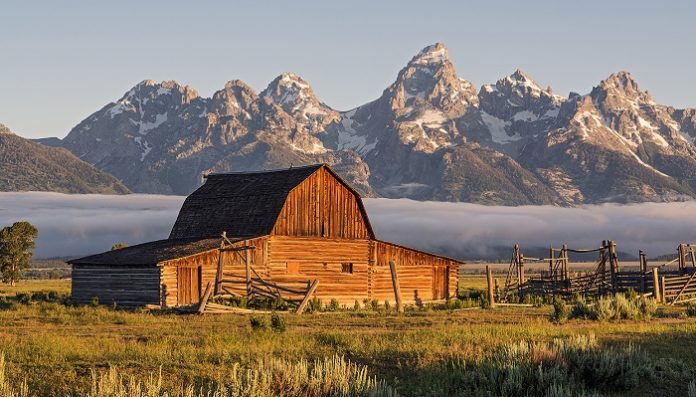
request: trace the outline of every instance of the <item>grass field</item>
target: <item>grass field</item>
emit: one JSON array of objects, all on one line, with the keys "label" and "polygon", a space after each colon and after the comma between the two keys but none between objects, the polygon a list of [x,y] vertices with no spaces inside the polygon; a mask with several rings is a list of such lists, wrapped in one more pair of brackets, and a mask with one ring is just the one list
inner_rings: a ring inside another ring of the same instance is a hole
[{"label": "grass field", "polygon": [[[25,281],[14,287],[0,286],[0,333],[0,352],[4,353],[9,383],[18,384],[24,379],[36,395],[84,395],[93,385],[92,376],[106,373],[112,366],[125,378],[144,379],[161,371],[163,386],[170,389],[181,388],[182,384],[205,385],[214,382],[223,383],[232,376],[230,371],[237,365],[250,368],[276,358],[292,362],[329,358],[337,355],[366,368],[368,375],[382,381],[400,395],[414,396],[467,395],[500,395],[496,385],[517,379],[521,382],[540,371],[558,361],[579,362],[594,371],[592,380],[570,389],[558,388],[546,395],[594,395],[579,393],[582,388],[597,395],[642,396],[685,396],[690,381],[696,377],[696,350],[693,343],[696,332],[696,318],[684,316],[685,308],[660,308],[660,317],[642,321],[601,322],[585,320],[573,320],[560,324],[549,321],[552,306],[530,307],[471,308],[456,310],[415,310],[402,314],[366,310],[295,315],[281,312],[286,328],[283,332],[250,326],[252,315],[234,314],[200,316],[117,311],[104,307],[74,307],[60,303],[35,302],[23,303],[12,301],[16,294],[31,291],[69,292],[69,280]],[[586,347],[558,348],[558,341],[574,340],[582,335],[582,346],[596,339],[590,355],[577,353]],[[463,278],[461,285],[466,288],[481,288],[486,284],[483,277],[474,276]],[[509,391],[505,395],[525,395],[526,387]],[[630,376],[631,382],[619,385],[610,380]],[[260,322],[270,323],[270,314],[255,315]],[[518,361],[528,363],[512,372],[508,367],[518,365]],[[623,369],[617,374],[612,373],[617,366]],[[565,364],[571,372],[578,369]],[[608,357],[610,351],[616,352],[616,356]],[[609,371],[602,378],[599,371]]]}]

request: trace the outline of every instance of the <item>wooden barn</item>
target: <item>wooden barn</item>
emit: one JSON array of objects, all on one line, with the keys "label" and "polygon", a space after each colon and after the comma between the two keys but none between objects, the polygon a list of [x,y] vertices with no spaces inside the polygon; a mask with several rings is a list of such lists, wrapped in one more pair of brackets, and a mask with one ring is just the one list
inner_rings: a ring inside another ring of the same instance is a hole
[{"label": "wooden barn", "polygon": [[88,303],[96,297],[100,303],[129,308],[147,306],[172,307],[197,304],[208,288],[215,295],[244,296],[248,298],[280,296],[292,302],[310,294],[326,303],[333,299],[350,306],[356,301],[374,300],[395,302],[395,286],[405,304],[446,300],[456,294],[459,261],[376,239],[359,194],[329,167],[324,164],[273,171],[217,174],[209,175],[204,184],[186,199],[168,239],[138,245],[70,261],[72,268],[72,297],[78,303]]}]

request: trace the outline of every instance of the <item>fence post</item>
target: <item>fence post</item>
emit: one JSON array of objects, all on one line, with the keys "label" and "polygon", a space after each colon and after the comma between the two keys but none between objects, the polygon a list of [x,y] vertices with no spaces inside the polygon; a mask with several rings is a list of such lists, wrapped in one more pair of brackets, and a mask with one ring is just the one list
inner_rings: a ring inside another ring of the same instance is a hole
[{"label": "fence post", "polygon": [[664,274],[660,279],[661,279],[661,287],[660,285],[661,299],[662,303],[665,304],[667,303],[666,290],[665,286],[666,286],[665,278]]},{"label": "fence post", "polygon": [[493,278],[492,269],[490,265],[486,265],[487,283],[488,295],[489,305],[492,309],[493,308],[495,307],[494,284]]},{"label": "fence post", "polygon": [[549,277],[553,280],[555,279],[554,268],[554,251],[553,247],[550,247],[549,254]]},{"label": "fence post", "polygon": [[656,267],[652,269],[653,283],[653,293],[655,300],[659,303],[661,302],[661,298],[659,280],[659,273],[658,275],[659,269]]},{"label": "fence post", "polygon": [[520,277],[520,282],[519,284],[520,286],[525,283],[525,277],[524,262],[524,258],[520,251],[518,249],[518,258]]},{"label": "fence post", "polygon": [[640,269],[642,276],[641,293],[645,293],[647,289],[647,279],[646,281],[647,275],[647,262],[646,255],[644,251],[641,250],[639,251]]},{"label": "fence post", "polygon": [[683,271],[685,267],[685,261],[684,244],[680,243],[678,247],[678,252],[679,260],[678,262],[679,266],[680,274],[683,274]]}]

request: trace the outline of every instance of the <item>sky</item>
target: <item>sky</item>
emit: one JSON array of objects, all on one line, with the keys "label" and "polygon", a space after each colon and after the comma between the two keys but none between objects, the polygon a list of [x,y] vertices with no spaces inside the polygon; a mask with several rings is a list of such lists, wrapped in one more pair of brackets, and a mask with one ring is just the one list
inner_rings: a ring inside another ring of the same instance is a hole
[{"label": "sky", "polygon": [[347,110],[377,98],[411,57],[426,45],[444,41],[459,75],[477,85],[492,83],[519,68],[562,95],[571,91],[585,93],[612,72],[630,70],[642,88],[650,90],[657,102],[682,107],[696,107],[696,79],[693,40],[696,36],[696,2],[690,1],[473,1],[200,1],[25,1],[4,1],[0,17],[0,122],[24,137],[65,136],[73,126],[144,79],[173,80],[193,86],[202,96],[210,96],[231,79],[241,79],[260,92],[280,72],[296,72],[311,83],[319,99],[337,110]]},{"label": "sky", "polygon": [[[648,203],[628,205],[608,204],[568,208],[549,206],[496,207],[464,203],[422,202],[405,199],[363,199],[377,238],[432,252],[449,255],[464,259],[488,258],[493,259],[508,259],[507,251],[518,242],[526,253],[552,245],[558,247],[565,243],[571,248],[597,248],[602,240],[615,240],[619,251],[636,257],[639,250],[644,250],[649,257],[675,253],[678,242],[696,242],[692,218],[683,215],[696,212],[696,201],[676,203]],[[115,243],[124,242],[130,245],[167,238],[185,197],[149,195],[71,195],[43,192],[0,192],[0,225],[9,225],[19,220],[28,220],[40,230],[35,252],[38,257],[74,257],[108,251]]]}]

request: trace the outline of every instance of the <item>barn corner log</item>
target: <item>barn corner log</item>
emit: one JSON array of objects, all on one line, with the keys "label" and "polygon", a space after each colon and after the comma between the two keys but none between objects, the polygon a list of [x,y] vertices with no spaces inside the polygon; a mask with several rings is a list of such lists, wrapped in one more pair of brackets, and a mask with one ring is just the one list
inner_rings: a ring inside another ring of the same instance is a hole
[{"label": "barn corner log", "polygon": [[396,264],[393,260],[390,260],[389,263],[392,281],[393,290],[394,290],[396,304],[396,308],[399,313],[403,312],[403,308],[402,299]]},{"label": "barn corner log", "polygon": [[492,271],[492,267],[490,265],[486,265],[487,283],[488,295],[489,305],[492,309],[493,308],[495,307],[494,284]]}]

